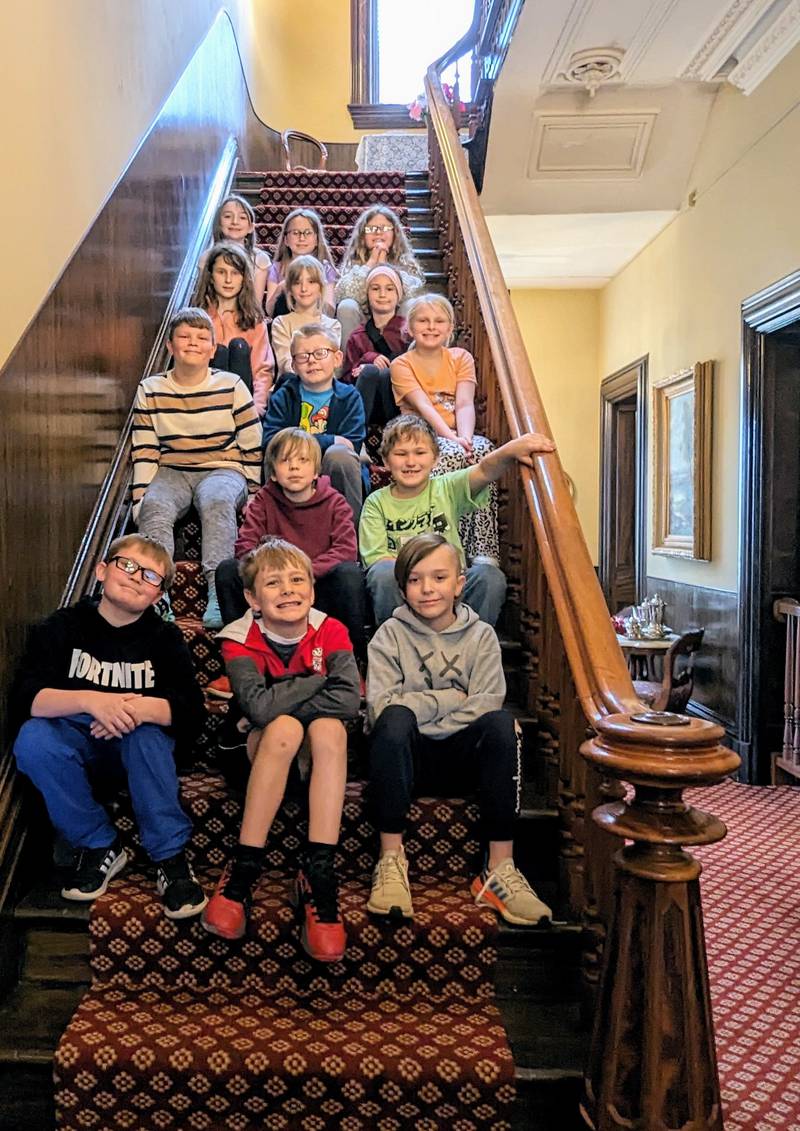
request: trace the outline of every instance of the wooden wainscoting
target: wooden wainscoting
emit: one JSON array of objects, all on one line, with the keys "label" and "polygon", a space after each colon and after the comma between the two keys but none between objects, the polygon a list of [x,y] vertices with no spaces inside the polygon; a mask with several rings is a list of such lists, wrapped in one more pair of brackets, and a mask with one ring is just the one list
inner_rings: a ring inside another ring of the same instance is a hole
[{"label": "wooden wainscoting", "polygon": [[[6,691],[28,623],[53,609],[59,602],[149,354],[229,139],[241,131],[249,104],[229,19],[218,18],[87,234],[0,373],[0,444],[3,454],[3,486],[0,498],[0,574],[4,594],[0,607],[0,686]],[[57,224],[59,169],[53,168],[53,220]]]},{"label": "wooden wainscoting", "polygon": [[739,600],[736,593],[701,587],[648,576],[645,590],[649,596],[658,593],[666,602],[665,621],[679,632],[702,626],[705,630],[703,644],[695,659],[695,679],[692,704],[703,717],[724,727],[730,740],[735,744],[737,737],[737,684],[739,672],[738,614]]}]

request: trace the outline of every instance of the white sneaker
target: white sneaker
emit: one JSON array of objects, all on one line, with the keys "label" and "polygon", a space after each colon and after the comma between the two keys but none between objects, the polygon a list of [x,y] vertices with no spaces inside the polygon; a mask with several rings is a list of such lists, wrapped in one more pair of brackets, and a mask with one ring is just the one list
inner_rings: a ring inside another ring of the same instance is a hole
[{"label": "white sneaker", "polygon": [[397,851],[384,852],[378,860],[374,868],[370,898],[367,904],[367,909],[374,914],[399,918],[413,918],[413,909],[408,876],[408,862],[402,847]]},{"label": "white sneaker", "polygon": [[471,890],[477,904],[485,904],[492,908],[508,923],[523,926],[543,926],[552,921],[552,911],[537,895],[524,876],[514,865],[513,859],[507,858],[489,873],[486,869],[472,881]]}]

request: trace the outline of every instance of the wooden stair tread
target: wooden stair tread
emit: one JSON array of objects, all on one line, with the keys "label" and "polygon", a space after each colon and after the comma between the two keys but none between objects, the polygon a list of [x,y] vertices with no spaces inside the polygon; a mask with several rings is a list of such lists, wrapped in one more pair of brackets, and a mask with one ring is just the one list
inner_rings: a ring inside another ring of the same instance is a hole
[{"label": "wooden stair tread", "polygon": [[67,987],[41,986],[22,981],[0,1010],[0,1062],[19,1061],[30,1063],[51,1063],[56,1044],[84,993],[84,985]]}]

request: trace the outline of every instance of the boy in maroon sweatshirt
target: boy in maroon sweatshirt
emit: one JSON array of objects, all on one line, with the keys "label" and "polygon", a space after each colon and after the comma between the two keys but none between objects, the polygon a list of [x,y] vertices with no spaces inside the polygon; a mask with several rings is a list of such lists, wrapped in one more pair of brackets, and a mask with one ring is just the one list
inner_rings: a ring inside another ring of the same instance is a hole
[{"label": "boy in maroon sweatshirt", "polygon": [[[311,559],[314,575],[315,607],[342,621],[348,629],[356,657],[362,661],[366,659],[366,593],[363,572],[358,562],[357,543],[351,508],[342,495],[333,488],[327,476],[320,476],[321,451],[314,436],[299,428],[289,427],[278,432],[268,444],[265,455],[266,484],[251,498],[234,549],[235,558],[224,560],[216,570],[216,585],[223,622],[227,624],[241,617],[247,610],[238,562],[268,537],[278,537],[298,547]],[[211,685],[212,694],[220,691]]]}]

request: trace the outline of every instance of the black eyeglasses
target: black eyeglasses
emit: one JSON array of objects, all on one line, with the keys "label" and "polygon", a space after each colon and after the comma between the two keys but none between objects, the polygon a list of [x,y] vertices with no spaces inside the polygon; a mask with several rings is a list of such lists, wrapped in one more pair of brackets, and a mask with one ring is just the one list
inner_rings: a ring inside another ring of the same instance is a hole
[{"label": "black eyeglasses", "polygon": [[298,352],[293,355],[293,360],[302,364],[307,363],[312,357],[317,360],[325,360],[330,354],[336,352],[331,348],[321,347],[308,352]]},{"label": "black eyeglasses", "polygon": [[115,556],[110,561],[121,570],[131,577],[141,572],[142,580],[146,583],[157,588],[162,588],[166,578],[156,571],[150,568],[142,566],[134,560],[123,556]]}]

